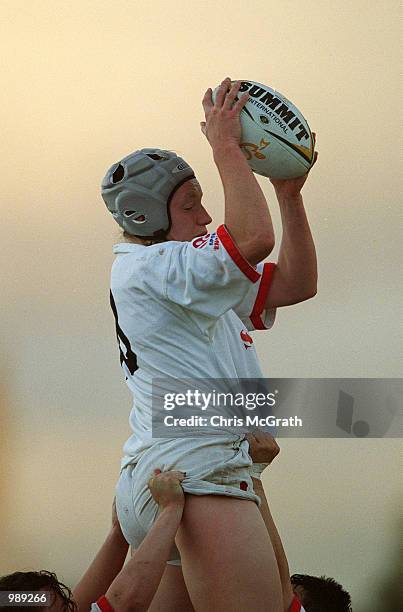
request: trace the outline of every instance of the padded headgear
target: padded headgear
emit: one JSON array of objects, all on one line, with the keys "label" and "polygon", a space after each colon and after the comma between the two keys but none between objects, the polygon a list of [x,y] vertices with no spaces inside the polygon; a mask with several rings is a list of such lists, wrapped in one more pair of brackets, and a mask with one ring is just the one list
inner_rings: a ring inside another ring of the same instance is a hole
[{"label": "padded headgear", "polygon": [[117,223],[129,234],[146,238],[163,238],[169,230],[170,225],[169,204],[175,192],[184,182],[195,178],[192,168],[181,158],[171,151],[149,148],[144,148],[129,155],[113,165],[107,172],[102,182],[101,193],[108,209],[112,214]]}]

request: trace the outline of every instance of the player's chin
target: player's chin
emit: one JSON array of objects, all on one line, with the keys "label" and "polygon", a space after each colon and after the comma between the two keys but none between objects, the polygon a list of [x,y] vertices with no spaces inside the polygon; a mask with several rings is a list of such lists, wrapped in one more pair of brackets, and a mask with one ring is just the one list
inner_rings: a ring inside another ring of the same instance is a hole
[{"label": "player's chin", "polygon": [[186,237],[184,237],[180,238],[181,241],[185,241],[190,242],[197,238],[198,237],[204,236],[208,233],[208,229],[202,230],[199,229],[192,232],[189,232]]},{"label": "player's chin", "polygon": [[206,227],[203,231],[199,230],[197,234],[196,232],[192,239],[198,237],[205,236],[208,232],[208,231]]}]

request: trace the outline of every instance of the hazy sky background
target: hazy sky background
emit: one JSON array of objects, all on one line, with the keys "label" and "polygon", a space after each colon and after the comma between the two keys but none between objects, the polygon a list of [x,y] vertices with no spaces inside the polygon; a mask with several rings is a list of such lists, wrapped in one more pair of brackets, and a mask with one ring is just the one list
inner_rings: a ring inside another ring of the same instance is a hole
[{"label": "hazy sky background", "polygon": [[[279,90],[300,109],[317,135],[319,160],[302,191],[319,259],[319,292],[314,300],[279,311],[274,330],[254,336],[266,377],[401,377],[401,337],[398,313],[401,297],[401,207],[399,203],[398,129],[398,2],[307,0],[206,2],[38,1],[3,0],[1,7],[1,104],[3,119],[1,150],[2,350],[0,358],[1,400],[1,533],[0,573],[33,568],[55,570],[68,584],[75,584],[106,534],[123,443],[129,435],[130,398],[122,379],[108,294],[113,242],[119,242],[119,229],[107,211],[98,189],[107,167],[138,147],[155,146],[175,150],[193,166],[205,193],[204,203],[218,226],[223,220],[223,192],[210,147],[198,127],[204,117],[201,101],[207,87],[215,87],[225,76],[258,81]],[[351,593],[358,612],[378,609],[378,591],[396,556],[399,508],[402,499],[401,440],[289,440],[283,440],[281,456],[264,479],[293,572],[334,575]],[[270,181],[259,177],[274,218],[278,242],[281,235],[277,205]]]}]

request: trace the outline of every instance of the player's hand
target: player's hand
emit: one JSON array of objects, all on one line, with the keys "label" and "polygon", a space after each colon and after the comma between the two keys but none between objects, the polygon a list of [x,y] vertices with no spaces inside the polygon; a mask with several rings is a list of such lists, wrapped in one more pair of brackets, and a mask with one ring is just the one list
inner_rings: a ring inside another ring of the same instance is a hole
[{"label": "player's hand", "polygon": [[161,509],[171,506],[183,506],[185,502],[185,498],[181,483],[185,477],[185,473],[178,471],[171,471],[163,472],[159,469],[154,469],[154,477],[151,478],[148,483],[149,488],[154,499],[159,505]]},{"label": "player's hand", "polygon": [[205,114],[206,121],[200,123],[201,129],[213,149],[231,144],[239,146],[242,133],[240,119],[240,113],[249,96],[248,92],[244,94],[238,99],[236,99],[241,84],[239,80],[231,86],[231,80],[228,76],[221,84],[217,92],[215,104],[213,103],[211,87],[207,90],[203,98],[202,103]]},{"label": "player's hand", "polygon": [[252,433],[248,433],[246,437],[249,443],[249,453],[254,463],[266,463],[270,464],[279,453],[280,449],[276,441],[270,433],[257,430]]},{"label": "player's hand", "polygon": [[[311,167],[305,175],[292,179],[270,179],[270,181],[273,185],[275,189],[276,195],[278,199],[291,199],[297,197],[300,193],[302,188],[306,181],[308,177],[309,173],[316,162],[318,157],[318,153],[316,150],[314,153],[314,159]],[[316,142],[316,133],[312,133],[315,148]]]}]

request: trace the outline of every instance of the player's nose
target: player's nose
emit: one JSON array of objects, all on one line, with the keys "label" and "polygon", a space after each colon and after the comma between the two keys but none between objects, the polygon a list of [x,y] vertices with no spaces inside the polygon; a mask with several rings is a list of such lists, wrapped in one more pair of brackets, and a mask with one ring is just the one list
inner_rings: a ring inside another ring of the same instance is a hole
[{"label": "player's nose", "polygon": [[199,224],[202,225],[207,225],[211,223],[212,222],[212,218],[211,217],[205,208],[202,205],[200,215],[198,221]]}]

